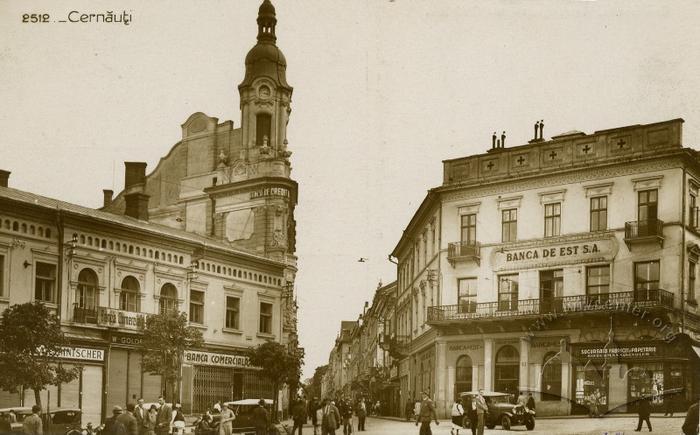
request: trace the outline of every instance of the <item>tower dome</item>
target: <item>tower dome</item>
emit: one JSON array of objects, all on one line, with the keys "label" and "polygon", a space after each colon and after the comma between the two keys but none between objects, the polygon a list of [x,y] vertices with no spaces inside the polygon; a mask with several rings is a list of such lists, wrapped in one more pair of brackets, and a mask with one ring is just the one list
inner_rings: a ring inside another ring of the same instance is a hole
[{"label": "tower dome", "polygon": [[243,81],[238,88],[249,86],[257,77],[266,76],[272,79],[280,86],[291,89],[286,80],[286,60],[282,52],[275,44],[276,40],[275,28],[277,22],[275,9],[270,0],[264,0],[259,9],[257,21],[258,27],[257,43],[248,53],[245,59],[246,72]]}]

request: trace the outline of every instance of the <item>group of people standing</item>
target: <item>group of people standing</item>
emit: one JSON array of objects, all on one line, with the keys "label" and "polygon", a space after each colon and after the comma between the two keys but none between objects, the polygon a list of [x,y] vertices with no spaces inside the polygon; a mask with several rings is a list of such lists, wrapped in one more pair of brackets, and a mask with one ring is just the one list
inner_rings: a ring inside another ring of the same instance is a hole
[{"label": "group of people standing", "polygon": [[310,415],[314,431],[314,435],[318,435],[319,431],[321,435],[335,435],[337,430],[343,428],[343,435],[347,435],[352,434],[354,430],[353,423],[353,415],[357,416],[358,420],[357,431],[365,431],[369,405],[364,398],[360,398],[354,402],[345,397],[334,400],[327,398],[320,402],[316,396],[308,404],[308,406],[304,407],[304,401],[300,398],[292,407],[292,415],[294,422],[294,428],[291,434],[296,434],[298,429],[298,434],[302,435],[302,427]]},{"label": "group of people standing", "polygon": [[138,399],[136,404],[128,402],[125,409],[118,405],[113,407],[112,416],[106,419],[101,435],[159,435],[180,434],[184,433],[185,421],[181,406],[178,402],[173,407],[165,402],[162,396],[158,400],[158,405],[152,403],[147,410],[142,398]]}]

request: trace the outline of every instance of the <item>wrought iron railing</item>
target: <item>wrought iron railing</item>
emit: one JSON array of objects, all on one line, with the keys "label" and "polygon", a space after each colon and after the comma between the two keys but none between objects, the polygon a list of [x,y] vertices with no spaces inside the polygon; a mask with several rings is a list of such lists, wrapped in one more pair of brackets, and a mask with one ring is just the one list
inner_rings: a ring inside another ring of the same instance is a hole
[{"label": "wrought iron railing", "polygon": [[648,220],[631,221],[625,223],[625,239],[632,239],[648,237],[663,237],[663,221],[656,219],[646,219]]},{"label": "wrought iron railing", "polygon": [[79,303],[75,303],[73,307],[73,321],[77,323],[92,324],[97,324],[98,320],[98,312],[97,308],[89,308],[81,307]]},{"label": "wrought iron railing", "polygon": [[451,320],[464,320],[502,318],[514,318],[549,313],[567,313],[609,310],[625,310],[629,307],[658,308],[674,309],[674,298],[673,294],[662,289],[640,289],[632,292],[624,292],[604,293],[593,295],[580,295],[541,299],[511,300],[492,302],[434,306],[428,308],[428,322],[437,322]]},{"label": "wrought iron railing", "polygon": [[452,260],[462,258],[480,258],[480,243],[476,241],[462,241],[460,242],[453,242],[448,244],[448,260]]}]

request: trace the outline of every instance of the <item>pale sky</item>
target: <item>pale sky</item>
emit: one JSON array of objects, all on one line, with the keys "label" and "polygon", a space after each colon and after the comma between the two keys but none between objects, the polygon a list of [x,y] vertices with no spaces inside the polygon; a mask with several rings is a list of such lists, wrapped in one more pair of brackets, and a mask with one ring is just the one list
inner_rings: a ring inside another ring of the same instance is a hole
[{"label": "pale sky", "polygon": [[[306,349],[305,377],[311,376],[315,367],[326,363],[341,320],[355,320],[381,279],[385,284],[395,279],[395,267],[386,259],[428,189],[442,183],[442,160],[484,152],[490,147],[492,131],[507,131],[506,146],[525,144],[531,137],[535,120],[545,119],[545,138],[574,129],[590,133],[596,130],[683,117],[685,121],[684,145],[698,148],[700,133],[700,1],[562,1],[273,0],[277,10],[277,43],[288,60],[287,78],[294,90],[288,134],[294,177],[300,184],[297,212],[299,271],[297,279],[301,343]],[[262,0],[97,1],[75,0],[0,0],[0,168],[12,171],[10,186],[91,207],[101,206],[103,188],[123,189],[123,161],[147,161],[148,173],[181,137],[181,124],[196,111],[241,125],[237,86],[243,78],[245,53],[255,44],[257,10]],[[131,24],[22,23],[22,13],[49,13],[52,19],[64,19],[73,10],[88,13],[121,12],[126,9],[133,16]]]}]

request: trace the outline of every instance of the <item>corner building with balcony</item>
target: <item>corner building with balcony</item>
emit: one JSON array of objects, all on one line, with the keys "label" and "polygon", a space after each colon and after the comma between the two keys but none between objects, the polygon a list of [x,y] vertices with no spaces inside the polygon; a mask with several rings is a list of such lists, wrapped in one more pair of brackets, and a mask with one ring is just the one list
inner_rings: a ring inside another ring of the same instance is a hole
[{"label": "corner building with balcony", "polygon": [[[148,315],[172,309],[187,313],[189,324],[202,330],[205,346],[185,351],[179,399],[186,413],[206,411],[215,401],[265,397],[272,399],[272,385],[260,375],[260,370],[248,364],[245,350],[271,340],[298,348],[294,286],[296,271],[294,212],[298,186],[292,178],[286,134],[292,91],[285,78],[286,60],[275,42],[276,14],[270,0],[264,0],[258,12],[258,40],[245,59],[246,73],[240,85],[241,128],[234,128],[232,121],[221,122],[200,112],[191,115],[182,126],[182,140],[173,146],[149,175],[142,162],[125,162],[125,189],[113,199],[113,192],[105,189],[103,207],[96,210],[8,187],[9,171],[0,171],[0,311],[13,304],[40,301],[55,311],[72,346],[64,351],[65,364],[80,364],[82,373],[76,381],[43,392],[44,406],[81,406],[84,422],[102,422],[114,405],[123,405],[140,397],[152,402],[161,394],[170,395],[160,377],[141,370],[141,328]],[[15,395],[0,390],[0,403],[8,407],[34,404],[31,390]]]},{"label": "corner building with balcony", "polygon": [[480,388],[515,394],[533,392],[539,416],[586,413],[585,401],[595,396],[601,412],[634,412],[641,393],[653,395],[652,406],[659,410],[669,403],[677,410],[685,410],[700,389],[700,324],[696,278],[700,239],[697,202],[700,185],[700,160],[697,151],[682,146],[682,119],[644,125],[634,125],[586,134],[576,131],[509,148],[494,147],[488,153],[444,161],[444,184],[429,191],[392,253],[398,260],[398,296],[395,334],[404,357],[399,363],[402,400],[414,398],[423,390],[430,391],[442,416],[448,416],[451,404],[460,393]]}]

